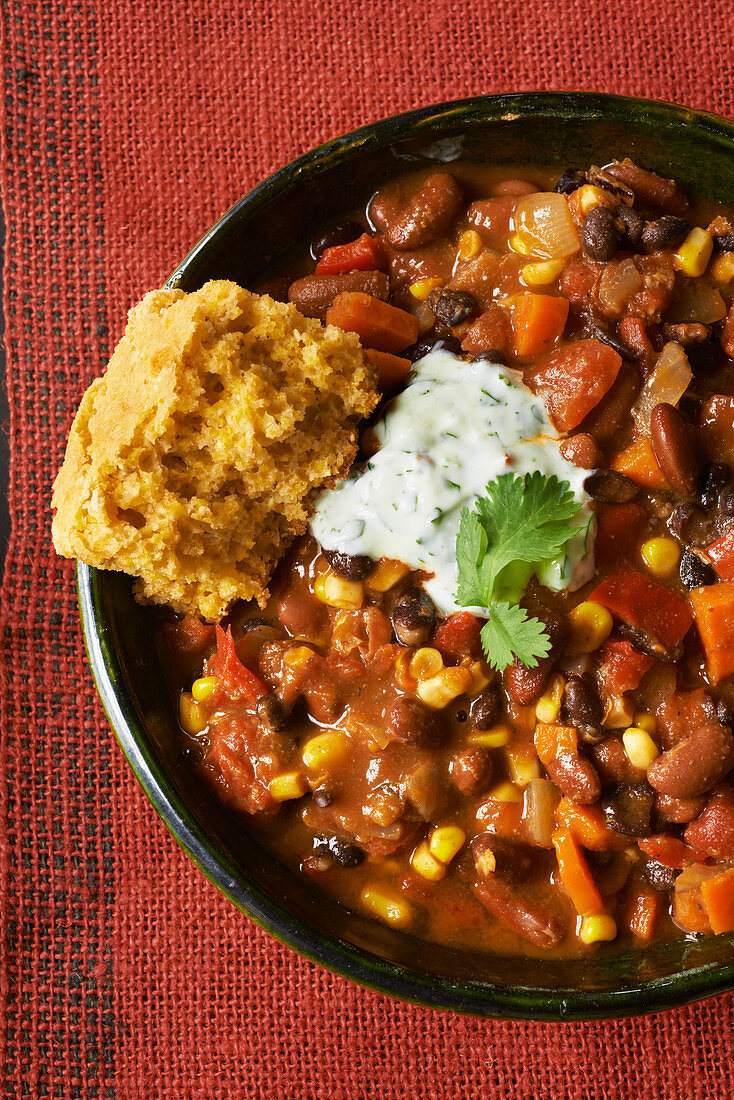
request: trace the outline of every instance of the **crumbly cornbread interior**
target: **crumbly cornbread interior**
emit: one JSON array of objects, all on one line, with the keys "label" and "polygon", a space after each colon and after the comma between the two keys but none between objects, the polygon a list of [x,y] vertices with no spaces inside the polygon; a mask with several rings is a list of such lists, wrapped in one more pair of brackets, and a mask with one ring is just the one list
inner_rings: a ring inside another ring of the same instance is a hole
[{"label": "crumbly cornbread interior", "polygon": [[72,426],[65,459],[53,489],[53,539],[58,552],[100,568],[119,570],[136,576],[136,597],[218,621],[236,599],[267,601],[267,580],[292,539],[305,530],[315,493],[346,473],[357,451],[357,422],[372,411],[378,400],[375,369],[364,358],[357,336],[302,316],[294,306],[252,294],[230,281],[211,281],[195,292],[155,289],[130,311],[127,326],[104,375],[87,389]]}]

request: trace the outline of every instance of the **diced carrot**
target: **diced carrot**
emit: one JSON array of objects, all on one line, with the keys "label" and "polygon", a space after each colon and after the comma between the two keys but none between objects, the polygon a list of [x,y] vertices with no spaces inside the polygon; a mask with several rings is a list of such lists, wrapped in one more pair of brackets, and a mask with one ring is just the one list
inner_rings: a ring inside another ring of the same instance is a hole
[{"label": "diced carrot", "polygon": [[594,544],[595,562],[600,569],[605,569],[629,556],[638,543],[639,537],[647,521],[647,514],[644,508],[634,503],[625,504],[605,504],[597,508],[597,532]]},{"label": "diced carrot", "polygon": [[706,458],[713,461],[723,461],[730,464],[734,462],[734,396],[714,394],[703,403],[699,420],[699,434]]},{"label": "diced carrot", "polygon": [[563,333],[569,310],[569,300],[563,297],[526,292],[512,296],[511,307],[515,354],[520,358],[527,358],[548,350],[554,345]]},{"label": "diced carrot", "polygon": [[734,301],[729,309],[728,314],[723,329],[721,337],[721,344],[724,351],[730,358],[734,359]]},{"label": "diced carrot", "polygon": [[692,591],[689,596],[707,659],[707,670],[710,681],[715,685],[725,678],[734,674],[734,582],[723,581],[718,584],[699,588]]},{"label": "diced carrot", "polygon": [[681,869],[695,862],[695,852],[679,838],[666,834],[657,834],[638,840],[639,849],[656,861],[670,868]]},{"label": "diced carrot", "polygon": [[575,341],[551,352],[526,372],[524,380],[531,390],[543,397],[551,419],[560,431],[569,431],[576,427],[599,403],[612,386],[621,368],[622,360],[618,353],[598,340],[589,339]]},{"label": "diced carrot", "polygon": [[605,642],[600,652],[600,660],[597,673],[608,695],[612,697],[637,689],[644,675],[654,665],[654,658],[641,652],[624,639],[616,639]]},{"label": "diced carrot", "polygon": [[577,842],[569,829],[557,829],[551,838],[556,851],[560,876],[564,887],[578,913],[584,915],[602,912],[603,908],[601,896],[589,868]]},{"label": "diced carrot", "polygon": [[607,825],[601,810],[595,805],[581,805],[564,796],[559,803],[555,812],[558,824],[569,830],[583,847],[595,851],[608,851],[621,850],[627,846],[629,840],[613,832]]},{"label": "diced carrot", "polygon": [[642,487],[649,489],[665,490],[670,488],[669,482],[663,473],[655,457],[650,440],[642,436],[616,455],[611,464],[611,469],[623,474]]},{"label": "diced carrot", "polygon": [[704,906],[701,886],[684,891],[675,891],[673,895],[673,906],[672,911],[675,922],[683,929],[688,932],[706,933],[712,931],[709,919]]},{"label": "diced carrot", "polygon": [[593,590],[588,599],[601,604],[629,625],[644,630],[664,646],[672,648],[680,643],[692,624],[693,614],[687,600],[630,567],[623,567],[612,574]]},{"label": "diced carrot", "polygon": [[462,611],[451,616],[440,624],[433,634],[430,642],[431,646],[439,650],[446,661],[457,664],[462,658],[467,656],[477,658],[481,656],[481,645],[480,641],[481,627],[479,620],[474,615],[467,611]]},{"label": "diced carrot", "polygon": [[661,893],[644,890],[639,890],[634,893],[627,904],[625,915],[627,924],[631,932],[639,939],[648,942],[652,939],[658,919],[662,910],[663,897]]},{"label": "diced carrot", "polygon": [[409,313],[362,292],[355,291],[339,294],[326,314],[326,322],[347,331],[356,332],[365,347],[381,351],[395,353],[402,351],[416,341],[419,331],[419,320]]},{"label": "diced carrot", "polygon": [[341,274],[359,270],[368,270],[373,271],[386,269],[386,263],[384,253],[380,241],[365,232],[354,241],[326,249],[317,264],[315,270],[317,274]]},{"label": "diced carrot", "polygon": [[729,868],[721,874],[706,880],[702,883],[701,890],[703,901],[712,929],[715,934],[734,931],[734,868]]},{"label": "diced carrot", "polygon": [[383,394],[396,389],[404,383],[413,365],[409,359],[386,352],[368,348],[365,352],[365,357],[379,370],[378,387]]},{"label": "diced carrot", "polygon": [[576,755],[578,751],[577,733],[576,728],[551,724],[537,723],[534,732],[534,740],[539,759],[544,764],[552,762],[562,755]]},{"label": "diced carrot", "polygon": [[723,580],[730,581],[734,580],[734,527],[721,538],[707,547],[707,552],[717,573]]}]

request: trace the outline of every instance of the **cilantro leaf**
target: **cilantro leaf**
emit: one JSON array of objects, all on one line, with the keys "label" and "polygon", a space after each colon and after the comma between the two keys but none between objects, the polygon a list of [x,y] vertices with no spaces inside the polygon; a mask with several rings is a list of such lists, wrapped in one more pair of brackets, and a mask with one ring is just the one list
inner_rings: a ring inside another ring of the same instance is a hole
[{"label": "cilantro leaf", "polygon": [[529,616],[519,605],[519,600],[535,568],[560,554],[580,527],[571,525],[581,506],[574,498],[568,482],[562,482],[554,475],[547,477],[536,471],[521,478],[511,474],[503,475],[486,486],[486,496],[478,499],[475,511],[462,510],[456,548],[458,575],[457,601],[460,605],[485,607],[491,612],[482,633],[483,647],[490,663],[500,672],[516,658],[529,667],[535,667],[538,658],[547,655],[550,644],[542,622]]}]

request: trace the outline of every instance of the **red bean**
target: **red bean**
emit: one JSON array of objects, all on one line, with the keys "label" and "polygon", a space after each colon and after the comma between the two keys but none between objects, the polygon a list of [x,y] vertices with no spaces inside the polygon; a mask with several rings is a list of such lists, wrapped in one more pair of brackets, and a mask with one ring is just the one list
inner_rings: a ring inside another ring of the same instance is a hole
[{"label": "red bean", "polygon": [[546,948],[555,946],[561,942],[566,932],[557,916],[539,905],[522,896],[506,884],[497,880],[484,880],[473,885],[474,892],[487,910],[525,939],[538,946]]},{"label": "red bean", "polygon": [[286,589],[278,602],[278,617],[290,635],[296,637],[313,638],[323,632],[328,625],[329,615],[327,607],[316,598],[306,586],[297,588]]},{"label": "red bean", "polygon": [[509,179],[500,182],[492,187],[492,194],[499,197],[506,196],[512,196],[519,197],[533,193],[537,193],[539,189],[535,184],[523,179]]},{"label": "red bean", "polygon": [[574,801],[581,804],[591,804],[597,800],[601,793],[601,784],[598,773],[591,761],[577,755],[565,754],[545,764],[546,771],[554,784],[567,796]]},{"label": "red bean", "polygon": [[291,284],[288,293],[288,299],[304,315],[325,320],[326,314],[338,295],[345,292],[362,292],[386,302],[389,297],[389,281],[384,273],[376,271],[358,271],[339,275],[309,275],[297,280]]},{"label": "red bean", "polygon": [[701,812],[706,803],[703,797],[683,799],[670,796],[658,792],[656,796],[655,805],[656,812],[663,820],[677,824],[686,824],[694,820]]},{"label": "red bean", "polygon": [[561,443],[560,448],[561,455],[568,461],[578,467],[588,469],[595,469],[601,466],[603,461],[600,448],[592,436],[586,433],[579,432],[568,438]]},{"label": "red bean", "polygon": [[647,769],[648,782],[658,791],[676,798],[694,798],[708,791],[728,772],[734,759],[734,740],[730,730],[714,722],[709,722],[696,729],[686,738],[662,754]]},{"label": "red bean", "polygon": [[424,706],[420,701],[409,696],[400,696],[395,701],[387,714],[386,725],[387,732],[396,740],[405,744],[433,747],[444,739],[446,731],[444,719],[439,713]]},{"label": "red bean", "polygon": [[459,752],[449,763],[449,775],[454,785],[461,794],[468,796],[478,794],[485,788],[491,778],[493,771],[492,757],[487,749],[482,747],[471,747]]},{"label": "red bean", "polygon": [[633,784],[642,782],[645,778],[645,770],[634,767],[629,761],[620,737],[612,735],[591,749],[591,754],[598,774],[604,786],[611,786],[619,784]]},{"label": "red bean", "polygon": [[505,676],[506,689],[512,700],[520,706],[528,705],[537,699],[543,691],[551,672],[552,661],[550,657],[540,658],[535,668],[531,669],[517,661],[507,668]]},{"label": "red bean", "polygon": [[537,854],[530,846],[489,833],[482,833],[473,839],[471,847],[478,873],[484,877],[483,859],[490,853],[493,858],[494,867],[490,874],[499,878],[508,883],[515,884],[529,878],[537,861]]},{"label": "red bean", "polygon": [[684,834],[685,841],[696,849],[708,855],[728,860],[734,860],[734,788],[727,784],[721,784],[712,793],[700,817],[688,826]]},{"label": "red bean", "polygon": [[655,457],[662,471],[673,489],[680,494],[692,494],[696,490],[698,475],[698,463],[691,442],[687,426],[680,412],[673,406],[667,403],[661,403],[652,410],[650,421],[651,442]]},{"label": "red bean", "polygon": [[439,237],[448,229],[459,213],[462,202],[461,190],[454,177],[447,173],[436,173],[427,179],[423,186],[403,210],[387,226],[385,234],[390,245],[399,250],[411,250],[424,246]]}]

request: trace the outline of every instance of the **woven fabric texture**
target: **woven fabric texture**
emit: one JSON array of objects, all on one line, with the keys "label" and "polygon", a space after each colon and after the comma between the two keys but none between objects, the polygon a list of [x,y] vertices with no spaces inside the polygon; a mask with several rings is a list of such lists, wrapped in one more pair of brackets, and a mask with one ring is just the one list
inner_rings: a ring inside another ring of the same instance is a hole
[{"label": "woven fabric texture", "polygon": [[273,0],[134,3],[130,0],[3,0],[2,192],[7,228],[4,305],[11,417],[11,542],[4,576],[1,613],[0,900],[3,964],[0,988],[0,1072],[7,1097],[119,1098],[126,1100],[246,1098],[541,1097],[705,1097],[729,1094],[734,1070],[733,997],[635,1021],[578,1026],[483,1022],[414,1008],[357,988],[283,949],[234,910],[181,853],[142,795],[109,730],[86,664],[75,602],[72,564],[55,557],[49,539],[51,484],[77,402],[121,334],[127,306],[164,279],[206,226],[267,173],[325,139],[401,109],[471,94],[541,88],[600,90],[664,98],[734,116],[734,29],[730,0],[684,1],[653,12],[643,1],[553,4],[552,0],[330,4],[328,0]]}]

